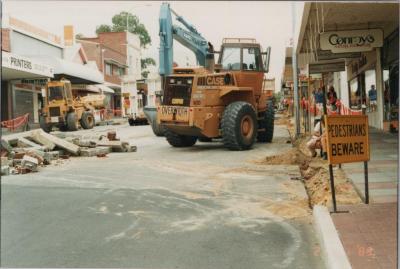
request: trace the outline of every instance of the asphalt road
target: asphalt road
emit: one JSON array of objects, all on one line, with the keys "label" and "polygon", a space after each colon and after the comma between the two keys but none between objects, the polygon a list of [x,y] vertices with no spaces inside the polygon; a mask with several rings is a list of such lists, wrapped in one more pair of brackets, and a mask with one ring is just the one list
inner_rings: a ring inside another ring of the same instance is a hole
[{"label": "asphalt road", "polygon": [[300,205],[306,200],[304,189],[299,181],[289,180],[299,172],[295,166],[258,164],[260,160],[290,147],[287,130],[281,126],[276,126],[274,144],[257,144],[251,151],[235,152],[225,150],[220,142],[198,143],[193,147],[180,149],[170,147],[163,137],[154,137],[149,126],[121,126],[95,127],[97,132],[116,128],[118,136],[138,146],[138,153],[114,153],[105,158],[89,157],[72,158],[59,165],[52,165],[42,168],[39,173],[2,177],[1,224],[1,267],[118,267],[162,269],[173,268],[193,269],[302,268],[324,268],[313,229],[310,211]]}]

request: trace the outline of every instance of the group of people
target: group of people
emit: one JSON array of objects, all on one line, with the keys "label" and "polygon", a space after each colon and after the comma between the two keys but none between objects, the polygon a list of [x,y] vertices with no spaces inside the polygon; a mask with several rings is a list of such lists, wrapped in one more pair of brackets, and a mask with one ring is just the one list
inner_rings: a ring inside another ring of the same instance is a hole
[{"label": "group of people", "polygon": [[[316,149],[321,149],[323,159],[327,160],[327,149],[326,151],[327,145],[324,118],[321,116],[316,122],[311,139],[307,142],[307,146],[310,152],[312,157],[316,157],[317,155]],[[338,108],[337,103],[338,102],[337,95],[333,86],[330,86],[326,95],[324,95],[324,86],[319,88],[314,93],[314,98],[316,106],[321,115],[322,115],[324,99],[326,100],[326,104],[329,105],[332,111],[337,111]]]},{"label": "group of people", "polygon": [[[331,109],[331,110],[335,111],[338,109],[337,106],[337,101],[338,101],[336,92],[335,91],[333,86],[330,86],[326,96],[327,101],[327,105],[330,105]],[[319,111],[322,111],[323,107],[324,99],[325,98],[324,93],[324,86],[321,87],[317,89],[319,90],[313,92],[315,103]]]}]

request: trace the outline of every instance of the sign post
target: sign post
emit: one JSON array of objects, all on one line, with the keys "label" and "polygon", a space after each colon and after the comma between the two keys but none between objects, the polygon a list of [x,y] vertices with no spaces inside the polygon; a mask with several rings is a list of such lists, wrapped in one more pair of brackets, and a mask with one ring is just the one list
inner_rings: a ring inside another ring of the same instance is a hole
[{"label": "sign post", "polygon": [[364,162],[365,190],[365,203],[369,204],[368,177],[368,162],[370,158],[369,143],[368,116],[364,115],[334,115],[325,117],[327,140],[328,147],[327,148],[331,186],[332,197],[334,212],[337,212],[333,170],[332,165],[337,164],[356,162]]}]

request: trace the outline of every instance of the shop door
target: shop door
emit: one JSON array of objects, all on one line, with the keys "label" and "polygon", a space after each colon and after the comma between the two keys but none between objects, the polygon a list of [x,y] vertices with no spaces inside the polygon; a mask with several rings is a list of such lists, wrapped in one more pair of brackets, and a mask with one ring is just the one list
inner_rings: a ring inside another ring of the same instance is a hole
[{"label": "shop door", "polygon": [[34,101],[32,92],[19,90],[14,90],[14,118],[25,115],[25,114],[29,113],[29,122],[32,123],[34,122],[34,105],[33,103]]},{"label": "shop door", "polygon": [[8,85],[7,81],[2,81],[1,84],[1,121],[4,121],[10,119],[9,116],[8,109],[9,111],[8,94]]}]

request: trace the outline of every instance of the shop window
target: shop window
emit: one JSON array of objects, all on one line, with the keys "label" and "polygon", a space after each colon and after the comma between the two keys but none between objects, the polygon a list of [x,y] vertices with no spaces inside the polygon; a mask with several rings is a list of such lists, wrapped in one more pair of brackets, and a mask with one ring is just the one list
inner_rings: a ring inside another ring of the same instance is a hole
[{"label": "shop window", "polygon": [[112,72],[112,66],[110,64],[106,64],[105,67],[106,75],[107,75],[111,76]]}]

